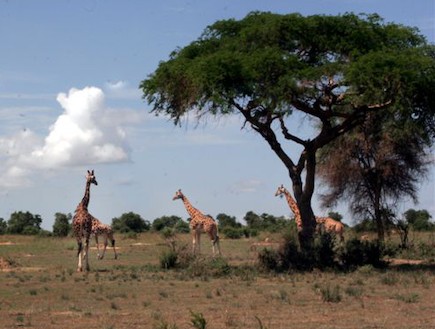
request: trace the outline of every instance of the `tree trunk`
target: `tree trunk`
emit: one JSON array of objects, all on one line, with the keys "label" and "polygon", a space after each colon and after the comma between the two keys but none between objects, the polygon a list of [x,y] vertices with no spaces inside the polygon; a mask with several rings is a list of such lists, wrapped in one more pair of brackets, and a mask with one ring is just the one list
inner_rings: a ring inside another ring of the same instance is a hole
[{"label": "tree trunk", "polygon": [[315,215],[314,215],[311,204],[312,196],[314,192],[314,186],[316,162],[315,151],[309,152],[306,148],[305,152],[306,168],[305,184],[303,189],[301,173],[295,170],[295,168],[289,168],[290,175],[293,185],[293,189],[296,201],[298,205],[301,216],[302,225],[302,229],[298,234],[299,243],[302,250],[308,254],[311,254],[314,241],[314,235],[316,227]]},{"label": "tree trunk", "polygon": [[380,202],[381,196],[380,189],[377,188],[375,193],[374,208],[375,216],[375,220],[377,227],[378,241],[383,244],[385,240],[385,235],[383,219]]}]

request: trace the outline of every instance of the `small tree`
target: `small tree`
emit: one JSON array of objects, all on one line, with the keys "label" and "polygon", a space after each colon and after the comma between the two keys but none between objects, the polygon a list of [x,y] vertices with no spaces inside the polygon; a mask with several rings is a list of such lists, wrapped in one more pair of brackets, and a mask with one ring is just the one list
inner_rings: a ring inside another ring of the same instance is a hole
[{"label": "small tree", "polygon": [[431,222],[431,216],[427,210],[419,210],[409,209],[403,214],[404,216],[406,221],[411,225],[414,230],[419,231],[427,231],[434,230],[435,228],[435,223]]},{"label": "small tree", "polygon": [[406,197],[410,197],[417,201],[418,184],[425,176],[429,163],[425,157],[432,142],[430,127],[422,127],[417,123],[411,120],[398,118],[386,111],[381,113],[374,113],[368,116],[364,124],[358,127],[351,133],[337,139],[322,150],[318,167],[321,178],[328,188],[328,192],[323,195],[323,205],[330,206],[340,200],[347,200],[352,213],[360,219],[369,218],[376,223],[379,241],[383,242],[385,233],[388,229],[389,219],[395,216],[395,207]]},{"label": "small tree", "polygon": [[59,237],[63,237],[68,236],[68,235],[71,230],[71,226],[70,222],[72,218],[71,212],[67,215],[59,212],[55,214],[55,218],[53,226],[53,235]]},{"label": "small tree", "polygon": [[121,217],[112,219],[112,226],[114,230],[119,231],[123,233],[132,232],[140,233],[149,230],[151,226],[149,222],[145,220],[139,215],[132,212],[128,212],[130,213],[125,213],[121,215]]},{"label": "small tree", "polygon": [[10,218],[7,225],[7,232],[11,234],[23,234],[32,235],[36,234],[41,230],[40,226],[42,222],[40,215],[34,215],[29,212],[25,212],[19,211],[20,212],[15,212],[11,214]]},{"label": "small tree", "polygon": [[163,216],[153,220],[152,225],[152,229],[155,231],[160,231],[164,229],[165,227],[174,228],[178,222],[182,220],[180,217],[176,216]]},{"label": "small tree", "polygon": [[227,215],[228,214],[220,213],[216,216],[220,228],[228,227],[241,228],[241,223],[238,223],[236,219],[236,217]]}]

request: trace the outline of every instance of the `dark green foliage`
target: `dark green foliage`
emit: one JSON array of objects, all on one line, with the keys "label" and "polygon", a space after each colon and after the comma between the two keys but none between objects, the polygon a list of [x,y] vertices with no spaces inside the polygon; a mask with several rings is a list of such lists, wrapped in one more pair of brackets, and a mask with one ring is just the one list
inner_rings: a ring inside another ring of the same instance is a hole
[{"label": "dark green foliage", "polygon": [[7,233],[7,222],[2,218],[0,218],[0,235],[3,234]]},{"label": "dark green foliage", "polygon": [[365,219],[359,223],[354,226],[353,225],[353,229],[356,231],[354,232],[376,232],[376,224],[373,220]]},{"label": "dark green foliage", "polygon": [[294,270],[299,271],[305,271],[317,268],[323,270],[327,269],[346,270],[351,270],[364,265],[370,265],[380,268],[386,265],[381,258],[385,255],[385,248],[376,242],[361,241],[356,239],[348,240],[345,246],[338,248],[334,237],[327,233],[323,233],[316,237],[312,252],[306,252],[299,247],[295,232],[285,235],[283,241],[278,250],[263,249],[259,252],[258,259],[260,269],[269,271],[280,272],[286,272]]},{"label": "dark green foliage", "polygon": [[125,213],[121,215],[121,217],[112,219],[112,228],[116,231],[123,233],[134,232],[138,233],[150,230],[150,223],[142,218],[141,216],[132,212],[128,212],[130,213]]},{"label": "dark green foliage", "polygon": [[336,266],[334,244],[335,246],[335,239],[332,235],[327,233],[322,233],[315,241],[315,254],[318,258],[316,262],[319,268],[332,268]]},{"label": "dark green foliage", "polygon": [[383,249],[380,243],[376,241],[361,241],[357,239],[351,239],[346,242],[345,250],[343,252],[340,256],[343,266],[348,269],[353,269],[360,266],[367,265],[371,265],[375,267],[384,267],[385,265],[382,259],[383,255]]},{"label": "dark green foliage", "polygon": [[227,215],[223,213],[221,213],[216,216],[219,226],[220,229],[227,227],[238,228],[240,228],[242,225],[236,221],[236,217]]},{"label": "dark green foliage", "polygon": [[68,236],[68,235],[71,230],[71,226],[70,222],[72,218],[72,215],[70,214],[67,215],[62,213],[56,213],[55,216],[55,220],[53,226],[53,235],[59,237],[64,237]]},{"label": "dark green foliage", "polygon": [[281,232],[289,229],[291,225],[292,225],[290,221],[281,216],[282,217],[276,217],[272,215],[265,213],[258,215],[252,211],[248,211],[244,217],[244,221],[246,222],[249,229],[254,229],[260,231],[277,232]]},{"label": "dark green foliage", "polygon": [[152,223],[152,229],[155,231],[159,231],[166,227],[174,227],[177,223],[177,222],[181,220],[181,218],[177,216],[162,216],[162,217],[154,219]]},{"label": "dark green foliage", "polygon": [[420,210],[408,209],[404,214],[404,216],[407,222],[411,225],[414,230],[419,231],[428,231],[435,230],[435,223],[431,222],[431,215],[429,214],[427,210]]},{"label": "dark green foliage", "polygon": [[227,226],[220,230],[225,237],[231,239],[239,239],[245,236],[245,230],[246,229]]},{"label": "dark green foliage", "polygon": [[40,215],[34,215],[29,212],[24,212],[20,211],[12,213],[10,218],[7,224],[7,233],[12,234],[22,234],[33,235],[38,234],[41,228],[40,226],[42,222]]}]

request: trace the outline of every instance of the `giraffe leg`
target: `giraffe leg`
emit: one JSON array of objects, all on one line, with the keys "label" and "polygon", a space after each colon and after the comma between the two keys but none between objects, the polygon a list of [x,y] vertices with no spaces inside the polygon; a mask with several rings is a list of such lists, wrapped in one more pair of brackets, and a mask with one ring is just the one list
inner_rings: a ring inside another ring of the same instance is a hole
[{"label": "giraffe leg", "polygon": [[79,241],[78,242],[78,254],[77,252],[78,260],[78,264],[77,271],[80,272],[82,271],[82,261],[83,245],[81,240]]},{"label": "giraffe leg", "polygon": [[196,232],[195,228],[192,232],[192,251],[195,256],[196,253]]},{"label": "giraffe leg", "polygon": [[106,249],[108,244],[108,239],[107,234],[105,234],[104,239],[104,246],[102,254],[100,258],[101,259],[103,259],[105,254]]},{"label": "giraffe leg", "polygon": [[117,259],[117,254],[115,246],[115,240],[113,234],[110,234],[109,239],[110,237],[111,244],[113,248],[114,254],[114,258]]},{"label": "giraffe leg", "polygon": [[100,254],[99,245],[98,238],[98,234],[95,234],[95,238],[97,250],[97,259],[100,259]]},{"label": "giraffe leg", "polygon": [[220,236],[216,235],[214,240],[213,241],[213,257],[215,254],[215,246],[216,246],[219,256],[221,256],[220,244],[219,239],[219,237]]},{"label": "giraffe leg", "polygon": [[85,253],[84,257],[85,265],[85,269],[86,271],[90,271],[89,260],[89,235],[86,239],[85,246]]}]

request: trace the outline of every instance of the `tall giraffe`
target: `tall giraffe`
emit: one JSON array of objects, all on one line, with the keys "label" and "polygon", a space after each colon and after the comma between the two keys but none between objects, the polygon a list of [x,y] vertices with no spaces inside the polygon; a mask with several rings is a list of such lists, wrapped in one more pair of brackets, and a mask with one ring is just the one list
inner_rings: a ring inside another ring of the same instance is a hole
[{"label": "tall giraffe", "polygon": [[[82,258],[85,263],[85,270],[88,271],[90,270],[88,257],[89,251],[89,242],[91,234],[92,228],[92,217],[88,211],[88,206],[90,198],[90,185],[93,184],[98,185],[94,174],[94,170],[90,171],[88,169],[86,177],[86,184],[85,193],[81,201],[76,208],[72,223],[73,231],[75,237],[77,241],[78,247],[78,266],[77,271],[83,271]],[[85,239],[85,246],[84,251],[82,242],[83,236]]]},{"label": "tall giraffe", "polygon": [[[316,217],[315,218],[318,229],[322,227],[328,232],[333,233],[339,236],[341,241],[344,241],[344,235],[343,237],[344,229],[344,225],[340,222],[333,219],[329,217]],[[284,194],[287,200],[288,204],[290,208],[294,213],[298,231],[300,232],[302,229],[302,222],[300,213],[299,208],[296,202],[287,189],[286,190],[282,184],[276,191],[275,196],[279,196]]]},{"label": "tall giraffe", "polygon": [[194,207],[179,189],[174,195],[173,200],[181,199],[191,219],[189,225],[192,232],[193,246],[193,253],[195,254],[198,248],[198,254],[200,251],[200,237],[203,232],[208,234],[212,242],[212,247],[213,257],[215,254],[215,247],[216,245],[219,255],[221,254],[219,242],[218,229],[217,224],[213,218],[209,215],[205,215],[200,211]]},{"label": "tall giraffe", "polygon": [[[92,216],[92,230],[91,234],[94,235],[96,243],[97,249],[98,254],[97,255],[98,259],[103,259],[105,254],[106,249],[108,244],[108,240],[110,240],[112,246],[114,251],[114,258],[117,259],[117,254],[115,246],[115,242],[113,230],[111,226],[103,223],[96,218]],[[104,238],[104,248],[102,254],[100,255],[98,236],[103,236]]]},{"label": "tall giraffe", "polygon": [[288,190],[282,185],[280,186],[279,186],[275,194],[275,196],[280,196],[284,195],[290,208],[294,214],[298,232],[302,232],[302,222],[300,213],[299,208],[296,202]]}]

